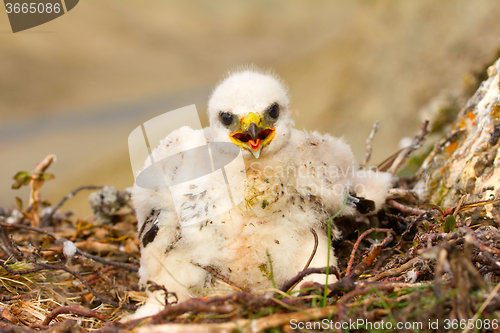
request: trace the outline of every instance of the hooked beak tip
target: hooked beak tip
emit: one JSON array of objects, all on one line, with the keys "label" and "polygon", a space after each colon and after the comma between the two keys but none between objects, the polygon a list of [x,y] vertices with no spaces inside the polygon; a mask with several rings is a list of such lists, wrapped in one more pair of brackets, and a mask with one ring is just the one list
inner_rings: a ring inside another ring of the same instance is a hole
[{"label": "hooked beak tip", "polygon": [[261,151],[261,149],[256,150],[256,151],[251,149],[249,150],[256,159],[258,159],[260,155]]},{"label": "hooked beak tip", "polygon": [[258,136],[260,129],[255,123],[251,123],[249,127],[248,128],[248,132],[254,141],[255,142],[257,142]]}]

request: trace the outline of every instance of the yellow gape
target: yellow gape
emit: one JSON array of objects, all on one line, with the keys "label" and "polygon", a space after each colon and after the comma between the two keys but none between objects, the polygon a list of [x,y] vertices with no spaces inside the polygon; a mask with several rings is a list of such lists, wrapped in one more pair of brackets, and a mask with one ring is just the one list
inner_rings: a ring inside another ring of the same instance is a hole
[{"label": "yellow gape", "polygon": [[262,149],[268,145],[275,136],[275,128],[265,126],[264,121],[262,117],[252,112],[242,117],[240,121],[240,128],[234,132],[230,134],[230,138],[233,143],[248,150],[253,154],[255,158],[259,158]]}]

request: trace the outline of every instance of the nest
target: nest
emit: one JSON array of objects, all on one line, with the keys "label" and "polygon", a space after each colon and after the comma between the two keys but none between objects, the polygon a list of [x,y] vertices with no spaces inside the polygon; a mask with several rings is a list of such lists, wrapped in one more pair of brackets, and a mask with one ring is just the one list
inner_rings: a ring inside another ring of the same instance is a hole
[{"label": "nest", "polygon": [[[139,253],[136,217],[128,203],[129,195],[109,187],[82,186],[63,198],[56,206],[45,208],[40,192],[43,183],[53,177],[45,171],[53,160],[48,157],[38,165],[34,173],[18,173],[15,186],[31,186],[31,199],[25,209],[19,198],[17,211],[0,210],[0,330],[11,332],[77,332],[81,331],[124,332],[134,329],[140,332],[214,332],[307,331],[438,330],[488,330],[498,328],[500,276],[500,233],[496,227],[481,225],[480,218],[473,221],[467,216],[498,200],[458,204],[454,207],[422,206],[412,189],[413,178],[400,178],[396,189],[392,190],[385,206],[375,216],[335,219],[336,226],[342,230],[343,238],[334,244],[340,267],[307,268],[282,286],[278,286],[265,295],[256,295],[242,292],[191,299],[181,303],[168,303],[163,311],[151,317],[127,321],[123,320],[145,301],[146,293],[138,284]],[[89,219],[76,218],[60,211],[64,202],[81,191],[100,188],[90,199],[95,215]],[[309,274],[333,274],[337,275],[338,281],[325,284],[307,282],[300,285],[300,293],[289,291]],[[413,149],[418,146],[426,132],[426,123],[414,141]],[[405,150],[395,159],[401,163],[412,150]],[[149,285],[154,289],[163,289],[167,300],[170,293],[161,286]],[[214,278],[224,284],[230,283],[214,272]]]}]

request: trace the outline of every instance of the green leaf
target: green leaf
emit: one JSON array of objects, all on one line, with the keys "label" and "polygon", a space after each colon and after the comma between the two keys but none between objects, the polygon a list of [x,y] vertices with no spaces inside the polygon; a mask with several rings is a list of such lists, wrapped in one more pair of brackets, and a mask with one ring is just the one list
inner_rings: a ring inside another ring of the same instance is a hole
[{"label": "green leaf", "polygon": [[13,184],[12,184],[11,188],[14,189],[18,189],[24,184],[18,181],[17,181]]},{"label": "green leaf", "polygon": [[16,196],[15,198],[18,208],[19,211],[22,211],[23,209],[23,204],[22,199]]},{"label": "green leaf", "polygon": [[17,172],[15,176],[13,178],[14,180],[23,181],[28,178],[31,179],[31,174],[25,171],[19,171],[21,172]]},{"label": "green leaf", "polygon": [[43,173],[39,175],[39,179],[42,180],[51,180],[55,178],[55,176],[53,174],[49,173]]},{"label": "green leaf", "polygon": [[452,215],[450,215],[446,217],[445,224],[445,228],[444,228],[446,233],[454,231],[456,228],[456,220],[454,216]]},{"label": "green leaf", "polygon": [[47,200],[41,200],[40,203],[44,206],[49,207],[47,206],[51,206],[51,202]]},{"label": "green leaf", "polygon": [[428,221],[425,221],[423,222],[424,230],[428,232],[429,230],[430,232],[430,226]]},{"label": "green leaf", "polygon": [[17,189],[24,185],[28,185],[32,179],[31,174],[25,171],[21,171],[17,173],[16,174],[13,178],[16,181],[12,186],[13,189]]}]

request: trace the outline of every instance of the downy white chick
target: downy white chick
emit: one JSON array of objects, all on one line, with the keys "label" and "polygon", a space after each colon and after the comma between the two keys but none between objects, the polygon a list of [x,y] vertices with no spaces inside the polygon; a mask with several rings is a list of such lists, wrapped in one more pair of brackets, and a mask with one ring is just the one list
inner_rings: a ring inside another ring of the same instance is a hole
[{"label": "downy white chick", "polygon": [[[141,246],[141,283],[152,281],[175,293],[180,301],[190,298],[232,291],[212,273],[216,272],[243,290],[258,293],[273,287],[273,281],[278,288],[304,268],[313,250],[315,242],[311,229],[316,230],[319,245],[309,267],[325,267],[330,253],[330,265],[336,265],[337,260],[327,238],[326,225],[329,218],[341,210],[348,194],[350,199],[340,215],[376,212],[384,201],[391,181],[389,174],[358,169],[350,147],[341,139],[316,132],[311,133],[295,129],[290,115],[287,91],[280,79],[273,75],[251,70],[232,72],[217,86],[208,103],[209,127],[201,131],[183,127],[169,134],[153,151],[151,157],[156,161],[172,157],[157,169],[157,176],[165,178],[169,189],[149,188],[135,184],[132,196],[139,223]],[[151,315],[163,309],[165,299],[160,292],[150,292],[147,303],[136,312],[135,317]],[[209,165],[224,181],[209,179],[210,175],[197,171]],[[208,141],[213,159],[204,158],[200,147]],[[305,280],[325,283],[325,275],[309,275]],[[244,163],[233,162],[238,152]],[[332,224],[332,238],[338,238],[338,233]],[[220,193],[230,193],[230,201]],[[336,281],[335,276],[329,275],[329,282]],[[148,158],[145,169],[152,166]]]}]

